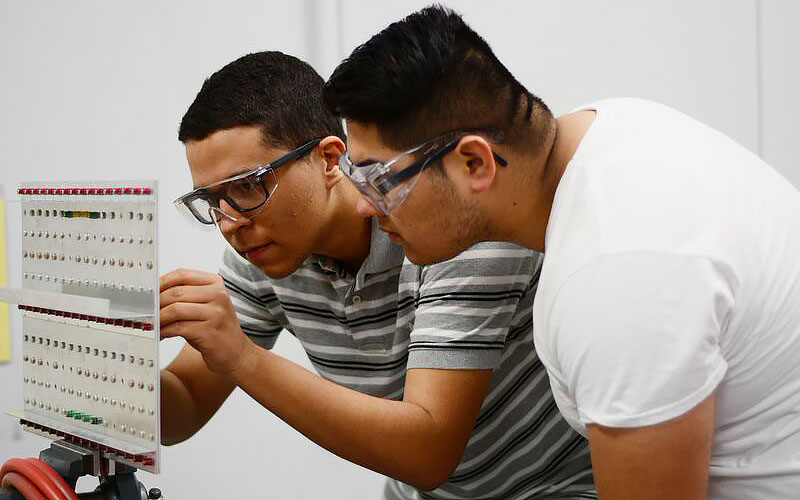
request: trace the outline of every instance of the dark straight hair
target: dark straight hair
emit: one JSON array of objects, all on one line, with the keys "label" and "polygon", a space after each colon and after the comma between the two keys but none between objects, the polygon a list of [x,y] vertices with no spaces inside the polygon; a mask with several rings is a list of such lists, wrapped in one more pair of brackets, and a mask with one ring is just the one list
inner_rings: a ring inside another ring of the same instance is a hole
[{"label": "dark straight hair", "polygon": [[467,128],[490,128],[502,130],[503,143],[512,149],[530,151],[551,136],[554,117],[544,102],[526,89],[497,58],[486,41],[468,26],[460,15],[445,7],[434,5],[414,13],[392,24],[360,46],[336,68],[324,89],[324,101],[329,110],[355,122],[376,126],[383,142],[394,149],[403,150],[447,132]]}]

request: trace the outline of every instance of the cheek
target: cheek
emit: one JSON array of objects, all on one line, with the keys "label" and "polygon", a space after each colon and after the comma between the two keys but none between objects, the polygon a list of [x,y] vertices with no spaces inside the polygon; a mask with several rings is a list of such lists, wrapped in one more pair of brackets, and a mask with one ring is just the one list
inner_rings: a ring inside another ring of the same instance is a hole
[{"label": "cheek", "polygon": [[471,231],[471,222],[467,216],[466,209],[460,199],[442,199],[430,215],[429,232],[431,242],[436,242],[437,249],[448,254],[455,254],[462,250],[469,242],[469,235]]},{"label": "cheek", "polygon": [[287,224],[294,224],[293,220],[303,213],[308,203],[307,190],[304,186],[299,185],[287,176],[287,178],[282,179],[271,200],[272,206],[270,211],[273,216],[273,225],[284,226]]},{"label": "cheek", "polygon": [[312,218],[323,212],[324,199],[323,195],[324,185],[321,185],[322,180],[311,171],[306,165],[295,165],[302,168],[292,172],[293,175],[287,177],[284,187],[286,188],[283,194],[286,198],[285,205],[287,215],[293,219]]},{"label": "cheek", "polygon": [[279,209],[275,211],[275,217],[268,229],[275,241],[280,242],[283,247],[296,253],[303,254],[316,250],[322,232],[326,223],[325,200],[313,187],[303,186],[300,190],[286,191],[280,201]]}]

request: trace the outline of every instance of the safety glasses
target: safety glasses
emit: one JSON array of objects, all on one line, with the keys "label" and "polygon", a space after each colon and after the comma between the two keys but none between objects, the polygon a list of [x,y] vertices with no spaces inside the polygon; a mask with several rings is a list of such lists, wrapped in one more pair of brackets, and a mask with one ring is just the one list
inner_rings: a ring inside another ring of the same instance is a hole
[{"label": "safety glasses", "polygon": [[299,159],[315,147],[321,141],[322,137],[311,140],[272,162],[261,166],[252,171],[234,176],[204,187],[198,188],[182,196],[173,202],[179,211],[191,216],[199,222],[205,225],[211,225],[218,224],[222,216],[236,221],[235,216],[224,212],[220,207],[220,200],[223,200],[238,213],[252,213],[264,206],[277,187],[276,169]]},{"label": "safety glasses", "polygon": [[[339,167],[362,194],[379,210],[386,215],[398,207],[407,197],[419,178],[419,174],[428,166],[456,148],[461,139],[467,134],[483,134],[490,135],[495,143],[502,141],[502,133],[499,129],[467,129],[450,132],[408,150],[387,161],[356,165],[352,163],[348,154],[340,155]],[[507,162],[493,151],[494,160],[501,166],[507,166]]]}]

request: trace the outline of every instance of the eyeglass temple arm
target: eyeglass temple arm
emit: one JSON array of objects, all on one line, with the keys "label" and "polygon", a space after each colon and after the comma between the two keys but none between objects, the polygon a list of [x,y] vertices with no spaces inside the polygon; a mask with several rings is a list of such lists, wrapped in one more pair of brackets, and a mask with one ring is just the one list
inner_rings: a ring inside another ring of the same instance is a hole
[{"label": "eyeglass temple arm", "polygon": [[[450,144],[438,152],[422,160],[411,165],[407,168],[388,178],[379,183],[379,189],[385,194],[398,185],[406,181],[416,175],[432,162],[454,149],[459,141],[455,141]],[[496,152],[492,151],[493,156],[498,164],[503,167],[507,167],[507,161],[500,156]]]},{"label": "eyeglass temple arm", "polygon": [[312,140],[304,144],[280,159],[280,161],[269,164],[269,168],[274,170],[285,164],[296,160],[300,158],[322,141],[322,137],[312,139]]}]

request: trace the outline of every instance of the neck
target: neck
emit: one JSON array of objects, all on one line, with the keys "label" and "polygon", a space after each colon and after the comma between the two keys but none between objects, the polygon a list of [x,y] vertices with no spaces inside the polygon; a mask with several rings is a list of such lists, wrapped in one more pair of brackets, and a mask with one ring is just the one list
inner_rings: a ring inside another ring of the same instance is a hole
[{"label": "neck", "polygon": [[356,204],[359,194],[348,182],[340,182],[334,188],[337,199],[333,206],[328,222],[326,232],[318,253],[340,261],[350,273],[355,274],[369,254],[371,237],[371,219],[358,214],[356,210]]},{"label": "neck", "polygon": [[513,200],[510,204],[506,203],[499,213],[495,214],[495,227],[500,228],[501,233],[494,236],[499,239],[521,245],[540,252],[545,252],[545,238],[556,190],[569,162],[593,120],[595,113],[591,111],[582,111],[556,119],[555,134],[552,146],[545,155],[523,158],[516,161],[520,171],[536,172],[535,178],[527,182],[518,182],[513,179],[505,185],[507,193],[502,194],[503,199]]}]

